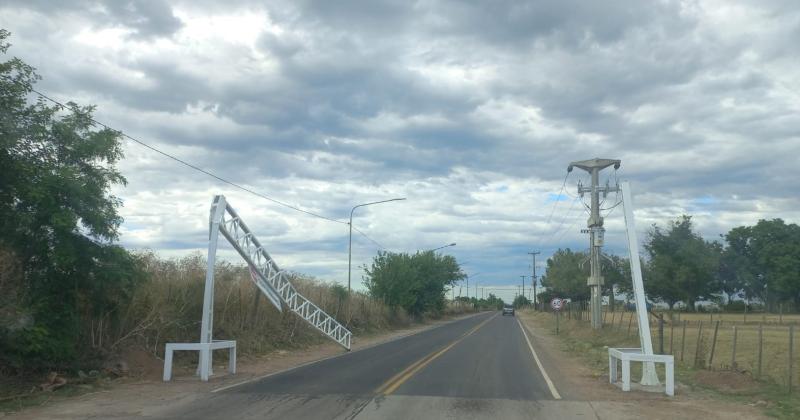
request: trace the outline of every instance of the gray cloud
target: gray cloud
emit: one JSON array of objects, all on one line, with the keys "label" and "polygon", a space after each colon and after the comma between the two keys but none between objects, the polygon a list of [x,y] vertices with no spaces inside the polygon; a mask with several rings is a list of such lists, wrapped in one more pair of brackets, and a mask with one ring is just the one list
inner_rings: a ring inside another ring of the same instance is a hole
[{"label": "gray cloud", "polygon": [[[449,252],[476,263],[475,270],[495,273],[495,283],[527,272],[526,247],[582,249],[586,239],[577,232],[585,220],[580,204],[559,201],[550,224],[551,195],[558,193],[568,162],[597,156],[623,159],[619,176],[633,181],[641,230],[689,211],[709,239],[740,223],[753,223],[760,217],[800,220],[792,194],[797,171],[793,157],[800,153],[800,80],[796,79],[800,6],[791,1],[725,3],[724,15],[714,1],[587,2],[576,1],[494,2],[289,2],[211,1],[59,2],[13,0],[0,6],[0,25],[14,32],[12,53],[35,64],[44,77],[41,87],[60,98],[98,104],[99,119],[246,186],[336,218],[345,218],[353,204],[394,196],[410,197],[403,205],[367,209],[357,217],[365,231],[392,249],[411,250],[458,242]],[[130,144],[123,168],[132,184],[117,194],[126,199],[127,244],[176,251],[202,247],[204,213],[212,192],[224,191],[242,204],[285,261],[329,279],[342,279],[346,239],[341,228],[238,194]],[[360,237],[355,253],[362,264],[374,250],[374,245]],[[609,232],[610,251],[623,252],[622,236]],[[139,216],[155,199],[160,217]],[[574,173],[566,186],[572,195],[582,174]],[[608,228],[621,229],[619,212]]]}]

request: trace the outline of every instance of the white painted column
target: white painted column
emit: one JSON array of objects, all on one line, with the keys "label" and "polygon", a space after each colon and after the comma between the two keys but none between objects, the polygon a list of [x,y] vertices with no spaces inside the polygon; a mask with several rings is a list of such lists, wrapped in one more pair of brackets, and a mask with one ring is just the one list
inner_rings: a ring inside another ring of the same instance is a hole
[{"label": "white painted column", "polygon": [[[204,292],[203,309],[200,338],[200,343],[209,344],[213,342],[213,321],[214,299],[214,276],[215,260],[219,234],[219,226],[226,208],[226,201],[224,196],[218,194],[210,210],[209,231],[209,238],[207,260],[207,268]],[[206,358],[200,356],[200,363],[198,367],[198,372],[202,377],[204,372],[208,375],[212,374],[213,357],[210,350]],[[206,366],[202,366],[205,362]]]},{"label": "white painted column", "polygon": [[[633,207],[630,189],[630,185],[628,181],[623,181],[620,186],[623,198],[623,204],[629,251],[630,262],[640,339],[641,348],[644,355],[653,355],[652,342],[649,323],[639,255],[639,245],[633,211]],[[655,368],[655,363],[651,362],[644,362],[641,383],[643,385],[658,385],[659,383]]]}]

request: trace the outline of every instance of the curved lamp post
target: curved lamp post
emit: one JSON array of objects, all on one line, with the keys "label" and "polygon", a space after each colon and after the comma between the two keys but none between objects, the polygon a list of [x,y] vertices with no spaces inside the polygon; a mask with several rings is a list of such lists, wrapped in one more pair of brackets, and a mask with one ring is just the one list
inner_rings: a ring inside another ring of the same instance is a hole
[{"label": "curved lamp post", "polygon": [[360,204],[355,206],[351,209],[349,223],[349,235],[348,258],[348,294],[351,290],[351,273],[352,251],[352,225],[353,213],[356,208],[377,204],[389,202],[394,201],[399,201],[406,200],[406,198],[396,198],[392,199]]},{"label": "curved lamp post", "polygon": [[428,252],[432,252],[448,247],[456,246],[456,243],[455,242],[435,248],[427,251]]}]

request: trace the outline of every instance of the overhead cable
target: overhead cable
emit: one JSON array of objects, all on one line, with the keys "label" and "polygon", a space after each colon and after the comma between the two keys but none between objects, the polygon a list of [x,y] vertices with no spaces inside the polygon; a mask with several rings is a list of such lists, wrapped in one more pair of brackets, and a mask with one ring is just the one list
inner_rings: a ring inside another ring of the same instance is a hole
[{"label": "overhead cable", "polygon": [[[273,198],[229,180],[215,174],[194,164],[188,162],[161,150],[121,131],[111,127],[90,117],[88,118],[91,122],[111,131],[157,153],[224,183],[256,196],[287,208],[321,219],[341,224],[347,224],[348,222],[331,218],[312,212]],[[42,98],[47,100],[65,109],[73,109],[73,111],[77,111],[74,107],[70,107],[32,88],[30,90]]]}]

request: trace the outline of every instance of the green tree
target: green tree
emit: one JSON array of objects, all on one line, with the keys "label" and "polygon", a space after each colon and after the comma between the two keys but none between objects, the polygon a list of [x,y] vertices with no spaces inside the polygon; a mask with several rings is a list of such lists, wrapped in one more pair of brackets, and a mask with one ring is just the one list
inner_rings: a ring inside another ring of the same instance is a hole
[{"label": "green tree", "polygon": [[624,293],[629,294],[632,290],[632,279],[630,275],[630,266],[629,259],[614,255],[610,255],[608,259],[603,259],[601,263],[601,272],[604,278],[603,293],[609,296],[609,302],[610,310],[615,310],[616,300],[615,293]]},{"label": "green tree", "polygon": [[567,248],[565,249],[558,249],[547,261],[546,275],[542,276],[542,284],[556,296],[563,298],[568,298],[574,300],[588,300],[590,291],[587,285],[587,280],[589,273],[587,254],[582,252],[574,252]]},{"label": "green tree", "polygon": [[759,297],[763,302],[776,301],[790,301],[800,308],[800,226],[793,224],[786,224],[781,218],[771,220],[759,220],[755,226],[742,226],[733,229],[725,235],[727,246],[724,252],[724,262],[730,266],[725,268],[740,284],[747,297]]},{"label": "green tree", "polygon": [[489,293],[489,295],[486,299],[481,301],[485,302],[485,306],[492,309],[500,309],[504,306],[504,302],[503,300],[492,293]]},{"label": "green tree", "polygon": [[526,296],[522,295],[517,295],[514,300],[512,305],[516,308],[520,308],[522,307],[531,305],[532,303]]},{"label": "green tree", "polygon": [[382,300],[389,305],[403,307],[409,314],[418,315],[428,312],[439,312],[444,308],[446,287],[451,286],[466,277],[453,256],[442,255],[429,251],[412,254],[402,253],[380,252],[373,260],[371,267],[365,269],[366,277],[364,283],[371,296]]},{"label": "green tree", "polygon": [[[126,182],[113,165],[122,157],[119,133],[107,129],[95,130],[91,118],[93,108],[70,103],[66,108],[50,106],[42,99],[31,100],[32,89],[39,77],[31,67],[16,57],[0,63],[0,211],[0,246],[11,250],[21,263],[23,283],[21,310],[29,321],[15,327],[0,329],[0,361],[13,366],[42,366],[62,365],[86,353],[82,347],[81,319],[93,315],[112,317],[117,303],[126,296],[138,274],[136,262],[123,248],[113,245],[121,219],[117,212],[120,201],[108,193],[112,185]],[[0,29],[0,53],[6,54],[10,46],[7,31]]]},{"label": "green tree", "polygon": [[698,234],[694,232],[690,216],[685,215],[670,223],[666,231],[654,224],[644,245],[649,257],[647,268],[644,278],[648,296],[662,300],[672,309],[677,302],[684,301],[692,309],[697,300],[711,298],[712,294],[719,291],[718,276],[720,253],[719,245],[702,239]]},{"label": "green tree", "polygon": [[[589,267],[588,254],[584,252],[574,252],[567,248],[558,250],[547,261],[547,269],[546,274],[542,279],[542,284],[548,288],[543,301],[548,301],[553,297],[567,298],[577,301],[589,299],[590,290],[587,284],[589,273]],[[601,259],[601,273],[605,279],[602,288],[602,293],[611,297],[615,286],[622,292],[630,290],[631,284],[627,259],[617,256]],[[614,299],[610,297],[612,306]]]}]

